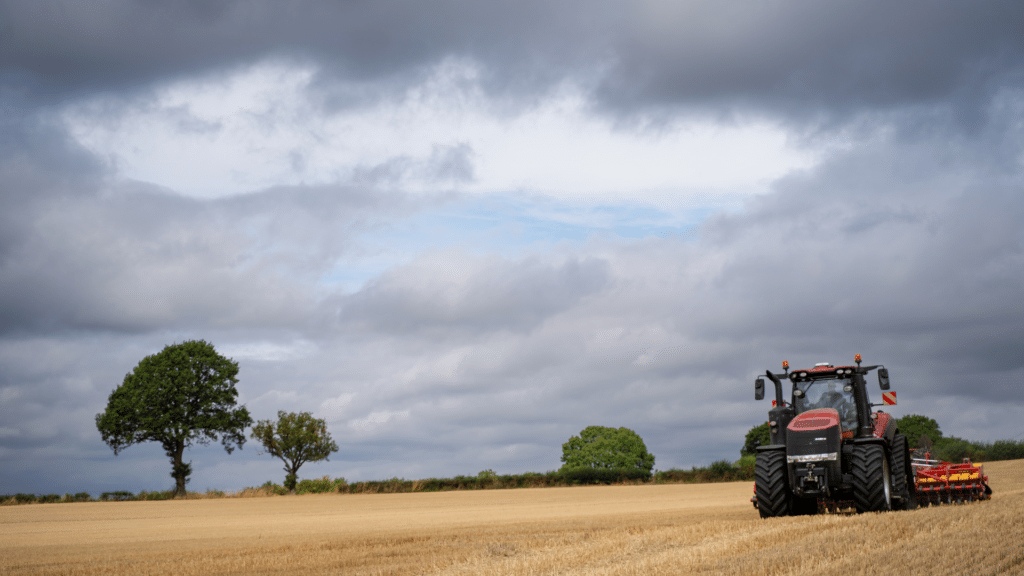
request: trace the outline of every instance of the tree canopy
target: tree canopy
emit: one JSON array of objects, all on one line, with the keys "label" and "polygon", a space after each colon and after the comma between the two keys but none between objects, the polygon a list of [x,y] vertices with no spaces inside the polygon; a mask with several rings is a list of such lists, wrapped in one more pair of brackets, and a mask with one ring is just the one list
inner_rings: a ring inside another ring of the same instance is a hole
[{"label": "tree canopy", "polygon": [[906,435],[911,448],[918,448],[922,437],[926,435],[931,442],[935,442],[942,438],[942,433],[937,422],[933,419],[925,416],[910,414],[897,419],[897,427],[899,431]]},{"label": "tree canopy", "polygon": [[767,445],[771,443],[769,423],[767,421],[762,424],[751,428],[746,435],[743,448],[741,450],[741,456],[750,455],[755,454],[758,446]]},{"label": "tree canopy", "polygon": [[649,474],[653,469],[655,457],[649,453],[641,437],[631,430],[623,427],[617,428],[590,426],[581,431],[580,436],[573,436],[562,446],[563,450],[561,471],[566,471],[583,468],[635,470],[643,470]]},{"label": "tree canopy", "polygon": [[298,469],[306,462],[326,461],[331,453],[337,451],[338,447],[329,434],[324,420],[313,418],[310,412],[290,413],[279,411],[277,424],[269,420],[260,420],[254,428],[251,437],[263,445],[267,453],[284,461],[286,474],[285,487],[291,491],[295,490]]},{"label": "tree canopy", "polygon": [[244,429],[253,423],[245,406],[236,408],[238,364],[218,354],[210,343],[200,340],[166,346],[160,353],[145,357],[110,395],[106,411],[95,416],[96,424],[104,442],[117,454],[132,444],[151,441],[160,442],[172,463],[171,475],[175,480],[175,496],[184,496],[187,479],[192,472],[191,463],[182,463],[184,449],[194,443],[205,444],[220,439],[229,455],[237,444],[240,449],[245,442]]}]

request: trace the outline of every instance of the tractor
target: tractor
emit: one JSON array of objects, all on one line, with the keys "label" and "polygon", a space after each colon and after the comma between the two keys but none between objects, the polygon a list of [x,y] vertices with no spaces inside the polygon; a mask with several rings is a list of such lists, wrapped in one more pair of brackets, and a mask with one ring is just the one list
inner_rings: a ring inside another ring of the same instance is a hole
[{"label": "tractor", "polygon": [[[861,354],[856,354],[854,366],[834,366],[828,363],[818,363],[813,368],[790,371],[788,362],[782,362],[784,374],[764,374],[774,385],[776,396],[769,414],[770,444],[757,447],[755,466],[755,494],[752,500],[762,518],[856,509],[860,512],[912,509],[917,506],[915,477],[906,436],[898,431],[895,418],[883,411],[873,412],[867,393],[864,377],[876,369],[881,391],[890,389],[888,370],[883,366],[861,366]],[[765,393],[765,379],[759,376],[755,382],[755,400],[763,400]],[[790,402],[784,398],[782,380],[792,382]],[[884,404],[896,404],[895,392],[883,392]]]}]

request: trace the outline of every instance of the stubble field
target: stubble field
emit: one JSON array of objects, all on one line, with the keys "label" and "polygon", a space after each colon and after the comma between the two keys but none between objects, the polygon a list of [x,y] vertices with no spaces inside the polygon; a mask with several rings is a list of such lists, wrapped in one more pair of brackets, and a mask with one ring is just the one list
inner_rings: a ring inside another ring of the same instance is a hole
[{"label": "stubble field", "polygon": [[166,575],[244,574],[469,575],[528,574],[590,575],[729,574],[756,575],[840,574],[844,576],[888,574],[1024,574],[1024,460],[986,464],[995,496],[988,502],[885,514],[804,517],[761,520],[749,502],[753,483],[617,486],[363,495],[323,495],[171,501],[24,505],[0,508],[0,573],[71,575],[127,574]]}]

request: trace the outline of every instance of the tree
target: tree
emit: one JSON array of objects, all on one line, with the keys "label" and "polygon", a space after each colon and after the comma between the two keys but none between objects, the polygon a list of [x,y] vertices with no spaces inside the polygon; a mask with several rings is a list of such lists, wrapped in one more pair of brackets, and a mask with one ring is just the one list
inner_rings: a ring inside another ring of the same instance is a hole
[{"label": "tree", "polygon": [[933,448],[933,457],[937,459],[955,463],[960,462],[965,458],[969,458],[974,461],[987,460],[984,447],[976,443],[957,437],[944,437],[937,440]]},{"label": "tree", "polygon": [[583,468],[637,470],[643,470],[650,474],[656,458],[648,452],[642,438],[633,431],[623,427],[617,429],[608,427],[590,426],[581,431],[580,435],[571,437],[563,446],[563,453],[561,460],[564,464],[559,471],[565,471]]},{"label": "tree", "polygon": [[931,442],[936,442],[942,437],[942,433],[937,423],[934,419],[919,415],[908,415],[897,419],[897,427],[900,432],[906,435],[911,448],[918,448],[922,436],[926,435]]},{"label": "tree", "polygon": [[236,443],[240,449],[245,442],[244,429],[253,423],[245,406],[236,408],[238,364],[218,354],[210,343],[200,340],[165,346],[162,352],[145,357],[124,379],[123,383],[110,394],[106,411],[95,416],[96,424],[104,442],[117,454],[132,444],[151,441],[160,442],[172,463],[171,475],[175,480],[174,496],[184,496],[186,483],[192,471],[191,463],[183,463],[183,450],[195,443],[206,445],[219,437],[225,449],[230,455]]},{"label": "tree", "polygon": [[291,413],[279,411],[277,425],[269,420],[260,420],[254,428],[251,437],[263,445],[267,453],[284,461],[286,474],[285,487],[290,491],[294,492],[297,481],[297,472],[305,462],[327,461],[330,453],[338,451],[338,447],[327,431],[325,420],[313,418],[309,412]]},{"label": "tree", "polygon": [[762,424],[751,428],[746,435],[743,448],[741,450],[741,456],[752,455],[756,454],[757,447],[771,444],[769,423],[767,421]]}]

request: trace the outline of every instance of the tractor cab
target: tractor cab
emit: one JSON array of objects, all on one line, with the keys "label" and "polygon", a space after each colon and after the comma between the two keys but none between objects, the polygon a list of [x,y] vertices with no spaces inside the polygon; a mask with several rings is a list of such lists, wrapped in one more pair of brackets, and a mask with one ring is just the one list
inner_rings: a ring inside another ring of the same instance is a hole
[{"label": "tractor cab", "polygon": [[858,400],[855,393],[856,385],[853,377],[854,367],[836,367],[826,364],[818,364],[814,369],[803,371],[796,371],[790,374],[793,385],[793,408],[797,416],[811,410],[827,408],[837,412],[844,437],[851,437],[857,433],[859,422]]},{"label": "tractor cab", "polygon": [[853,387],[850,379],[834,378],[830,379],[814,380],[796,384],[794,388],[794,400],[793,404],[797,415],[812,410],[824,408],[834,409],[838,413],[843,433],[852,433],[856,431],[858,423],[856,401],[853,394]]},{"label": "tractor cab", "polygon": [[[772,444],[785,444],[786,429],[794,417],[810,410],[828,408],[835,409],[842,426],[844,438],[872,436],[874,425],[864,377],[870,372],[878,368],[878,380],[882,390],[889,390],[888,370],[881,366],[861,366],[860,354],[855,356],[856,366],[834,366],[828,363],[820,363],[809,369],[789,370],[789,362],[783,362],[784,374],[774,374],[768,370],[765,375],[775,384],[776,399],[769,414],[770,428]],[[787,379],[792,383],[792,402],[784,401],[782,380]],[[755,383],[755,399],[763,399],[765,391],[765,382],[759,377]],[[887,404],[895,404],[895,394],[890,394],[891,400],[886,399]]]}]

